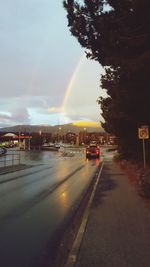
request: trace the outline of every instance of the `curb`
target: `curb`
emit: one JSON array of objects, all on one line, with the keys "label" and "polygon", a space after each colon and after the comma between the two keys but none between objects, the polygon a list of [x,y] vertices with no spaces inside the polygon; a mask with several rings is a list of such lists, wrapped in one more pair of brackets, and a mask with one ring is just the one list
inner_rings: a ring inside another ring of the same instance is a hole
[{"label": "curb", "polygon": [[66,263],[64,267],[74,267],[77,261],[77,259],[79,251],[82,241],[86,227],[90,211],[90,210],[93,200],[96,190],[98,184],[100,179],[101,174],[103,169],[104,164],[104,160],[102,163],[102,165],[97,176],[97,178],[89,200],[85,209],[79,229],[74,242],[73,244],[70,252]]}]

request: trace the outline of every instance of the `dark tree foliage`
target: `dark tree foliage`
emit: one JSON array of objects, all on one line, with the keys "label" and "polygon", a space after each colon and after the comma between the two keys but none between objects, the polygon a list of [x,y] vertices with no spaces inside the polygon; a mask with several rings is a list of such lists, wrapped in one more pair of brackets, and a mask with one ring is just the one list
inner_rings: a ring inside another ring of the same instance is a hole
[{"label": "dark tree foliage", "polygon": [[149,14],[150,6],[150,1],[146,0],[85,0],[81,1],[67,0],[63,2],[67,13],[68,25],[72,34],[76,37],[79,42],[86,50],[87,57],[98,61],[105,69],[105,74],[101,78],[102,88],[106,89],[108,94],[108,98],[99,97],[99,104],[101,105],[102,115],[105,121],[103,126],[107,132],[115,134],[118,138],[119,147],[120,151],[128,156],[135,156],[139,150],[137,132],[138,128],[142,125],[150,125],[150,106],[149,101],[150,95],[149,91],[150,61],[150,18]]},{"label": "dark tree foliage", "polygon": [[40,149],[40,148],[43,143],[43,136],[38,133],[32,133],[32,137],[30,142],[31,148],[32,149]]}]

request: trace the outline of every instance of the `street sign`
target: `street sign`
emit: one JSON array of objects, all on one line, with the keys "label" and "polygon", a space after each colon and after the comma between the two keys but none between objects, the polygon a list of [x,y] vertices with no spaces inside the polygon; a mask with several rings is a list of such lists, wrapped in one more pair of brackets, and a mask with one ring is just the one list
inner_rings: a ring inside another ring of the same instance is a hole
[{"label": "street sign", "polygon": [[147,125],[143,126],[140,127],[142,128],[138,128],[138,135],[139,139],[142,139],[143,145],[143,156],[144,170],[146,166],[146,162],[145,147],[145,139],[148,139],[149,137],[149,130]]},{"label": "street sign", "polygon": [[141,128],[138,128],[138,135],[139,139],[148,139],[149,137],[149,131],[148,126],[141,126]]}]

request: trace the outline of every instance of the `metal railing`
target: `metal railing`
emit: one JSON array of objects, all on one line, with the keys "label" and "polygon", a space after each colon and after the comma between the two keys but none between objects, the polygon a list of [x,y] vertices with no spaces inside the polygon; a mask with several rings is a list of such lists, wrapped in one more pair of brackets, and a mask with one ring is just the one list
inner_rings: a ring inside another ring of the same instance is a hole
[{"label": "metal railing", "polygon": [[20,154],[18,153],[19,154],[15,153],[17,154],[13,153],[15,154],[8,154],[0,155],[0,167],[5,167],[9,166],[20,165]]}]

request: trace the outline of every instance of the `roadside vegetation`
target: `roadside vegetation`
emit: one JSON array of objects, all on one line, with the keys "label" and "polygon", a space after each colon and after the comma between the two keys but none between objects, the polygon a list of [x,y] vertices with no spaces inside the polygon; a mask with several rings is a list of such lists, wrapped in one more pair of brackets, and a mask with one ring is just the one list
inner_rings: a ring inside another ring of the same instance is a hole
[{"label": "roadside vegetation", "polygon": [[[101,97],[98,100],[102,110],[102,115],[105,121],[101,124],[107,132],[116,136],[118,141],[118,152],[122,158],[141,160],[142,156],[142,142],[138,138],[138,128],[144,125],[150,126],[150,110],[149,99],[150,93],[149,88],[150,66],[149,62],[150,58],[150,15],[149,17],[150,3],[148,0],[97,0],[86,0],[82,1],[66,0],[62,2],[67,13],[68,26],[72,34],[85,49],[88,58],[99,62],[105,68],[105,74],[101,76],[101,87],[107,91],[108,97],[105,98]],[[146,142],[147,159],[150,160],[150,141]]]}]

